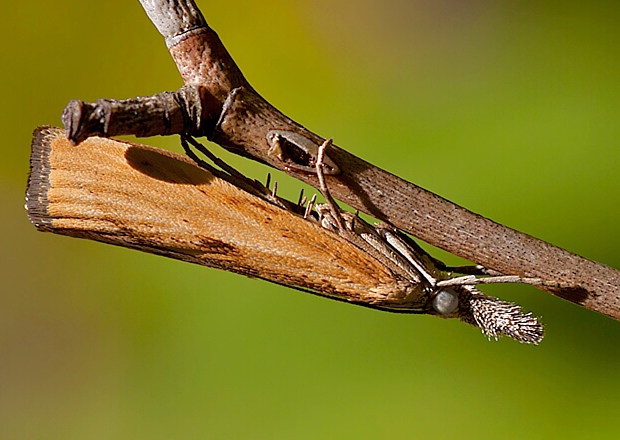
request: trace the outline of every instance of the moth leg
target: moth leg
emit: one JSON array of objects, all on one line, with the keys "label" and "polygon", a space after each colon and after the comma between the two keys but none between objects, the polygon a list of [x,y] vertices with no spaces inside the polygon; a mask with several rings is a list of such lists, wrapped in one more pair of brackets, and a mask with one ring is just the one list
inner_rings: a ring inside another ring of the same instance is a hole
[{"label": "moth leg", "polygon": [[[284,209],[296,212],[294,204],[278,197],[277,196],[277,182],[274,182],[274,188],[271,190],[260,182],[254,179],[247,177],[224,161],[213,154],[203,145],[190,136],[185,135],[181,135],[181,143],[186,154],[201,167],[231,183],[242,189]],[[191,148],[189,143],[213,162],[221,171],[215,168],[197,156]]]},{"label": "moth leg", "polygon": [[188,156],[201,167],[213,173],[220,175],[215,168],[197,156],[195,152],[190,148],[189,143],[208,158],[223,171],[231,177],[225,180],[232,181],[247,191],[249,187],[255,190],[259,190],[262,195],[271,194],[269,188],[254,180],[247,177],[210,152],[207,148],[190,136],[184,135],[180,135],[182,147]]},{"label": "moth leg", "polygon": [[340,230],[344,230],[344,222],[342,216],[341,210],[331,195],[328,188],[325,180],[323,167],[324,165],[325,151],[327,147],[331,145],[333,139],[328,139],[322,143],[318,150],[316,164],[316,171],[319,183],[320,190],[326,201],[326,203],[330,210],[334,221]]},{"label": "moth leg", "polygon": [[187,156],[189,157],[197,164],[201,167],[211,172],[214,168],[209,164],[197,156],[194,152],[190,147],[187,141],[191,142],[194,139],[188,136],[182,135],[181,134],[180,138],[182,146]]},{"label": "moth leg", "polygon": [[188,143],[190,144],[204,155],[216,165],[235,178],[244,180],[250,182],[255,185],[255,181],[245,176],[234,168],[212,153],[203,145],[190,136],[185,135],[181,135],[181,143],[187,155],[202,166],[205,162],[199,158],[197,156],[189,147]]}]

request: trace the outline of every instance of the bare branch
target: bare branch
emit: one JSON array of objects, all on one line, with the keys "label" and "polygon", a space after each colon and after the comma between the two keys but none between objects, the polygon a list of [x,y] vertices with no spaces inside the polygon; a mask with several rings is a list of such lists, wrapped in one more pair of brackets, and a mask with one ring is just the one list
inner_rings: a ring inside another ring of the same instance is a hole
[{"label": "bare branch", "polygon": [[[440,248],[506,275],[542,279],[545,284],[570,287],[538,287],[551,293],[616,319],[620,319],[620,271],[587,259],[478,215],[383,170],[335,146],[331,146],[326,154],[341,170],[340,174],[326,176],[331,194],[348,204]],[[312,167],[315,157],[296,156],[296,143],[275,145],[270,134],[275,130],[299,134],[319,146],[325,140],[288,118],[262,98],[248,83],[217,35],[209,26],[192,0],[141,0],[143,7],[162,35],[186,85],[194,86],[201,92],[190,95],[197,101],[184,108],[200,108],[201,120],[188,124],[169,124],[160,134],[173,133],[202,134],[230,151],[273,166],[317,188],[317,175],[302,170]],[[88,124],[79,124],[82,119],[69,110],[63,119],[73,142],[92,134],[108,135],[118,133],[109,119],[105,131],[88,132]],[[142,135],[155,133],[152,127],[147,130],[138,124],[126,124],[121,132]],[[124,104],[115,109],[117,119],[122,119]],[[154,119],[161,118],[161,111],[152,110]]]}]

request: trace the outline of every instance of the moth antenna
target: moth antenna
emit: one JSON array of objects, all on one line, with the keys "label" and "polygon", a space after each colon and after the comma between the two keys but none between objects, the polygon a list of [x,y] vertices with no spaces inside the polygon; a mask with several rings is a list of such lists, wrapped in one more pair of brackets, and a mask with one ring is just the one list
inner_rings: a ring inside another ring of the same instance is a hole
[{"label": "moth antenna", "polygon": [[304,215],[304,219],[307,219],[314,206],[317,197],[315,193],[312,198],[310,200],[306,208]]},{"label": "moth antenna", "polygon": [[271,181],[271,173],[268,173],[266,179],[265,187],[268,189],[269,189]]},{"label": "moth antenna", "polygon": [[460,317],[463,321],[480,328],[482,332],[490,339],[498,340],[501,335],[505,335],[520,342],[538,345],[544,337],[544,327],[536,316],[529,312],[525,313],[519,305],[488,296],[473,288],[468,294],[461,294],[459,301],[459,307],[464,313]]}]

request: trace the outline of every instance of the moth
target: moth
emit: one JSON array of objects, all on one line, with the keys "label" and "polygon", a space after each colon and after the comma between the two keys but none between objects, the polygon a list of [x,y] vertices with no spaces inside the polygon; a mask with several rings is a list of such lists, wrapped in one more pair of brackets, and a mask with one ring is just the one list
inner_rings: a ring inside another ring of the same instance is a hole
[{"label": "moth", "polygon": [[[326,161],[328,170],[338,169],[326,154],[330,141],[316,148],[305,146],[304,151],[312,156],[325,204],[302,198],[296,203],[279,197],[275,188],[246,177],[220,160],[191,138],[182,140],[189,157],[148,146],[104,138],[91,138],[73,147],[61,129],[41,126],[34,131],[26,201],[28,217],[38,230],[104,242],[262,279],[299,290],[384,311],[432,315],[444,318],[455,318],[479,328],[490,339],[506,335],[520,342],[538,344],[544,336],[543,326],[532,313],[523,312],[520,306],[488,296],[476,288],[477,284],[489,282],[523,282],[535,284],[539,281],[505,276],[478,266],[450,268],[432,257],[403,232],[384,224],[371,225],[355,214],[341,210],[330,195],[323,172]],[[212,164],[200,159],[189,146],[188,142],[210,159]],[[288,136],[288,142],[295,142],[295,137]],[[454,276],[457,271],[465,276]]]}]

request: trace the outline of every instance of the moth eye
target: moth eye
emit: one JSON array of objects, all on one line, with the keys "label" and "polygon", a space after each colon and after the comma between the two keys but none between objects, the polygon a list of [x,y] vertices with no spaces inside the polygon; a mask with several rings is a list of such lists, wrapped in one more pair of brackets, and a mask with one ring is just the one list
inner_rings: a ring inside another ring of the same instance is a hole
[{"label": "moth eye", "polygon": [[439,313],[443,315],[448,314],[452,312],[457,308],[458,304],[458,295],[455,290],[449,288],[445,288],[440,290],[433,299],[432,304],[433,308]]}]

